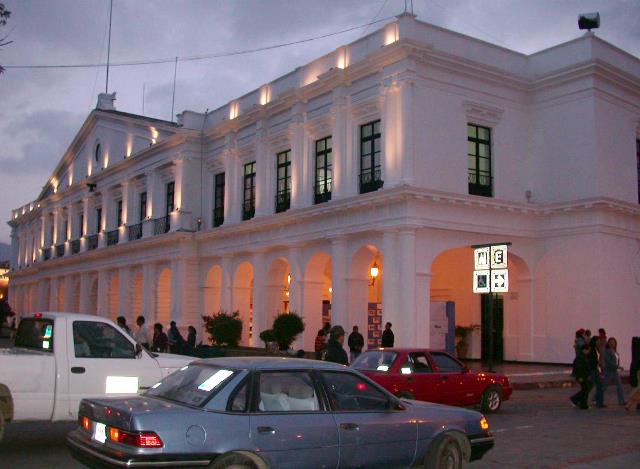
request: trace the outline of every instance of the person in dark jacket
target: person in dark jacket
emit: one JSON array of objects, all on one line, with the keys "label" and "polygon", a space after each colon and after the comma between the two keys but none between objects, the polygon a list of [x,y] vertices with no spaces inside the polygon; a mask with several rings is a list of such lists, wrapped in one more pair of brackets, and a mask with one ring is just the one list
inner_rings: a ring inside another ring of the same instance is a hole
[{"label": "person in dark jacket", "polygon": [[327,351],[325,359],[327,361],[333,362],[345,365],[348,365],[348,359],[346,351],[343,348],[345,332],[342,326],[336,325],[331,328],[330,333],[330,337],[327,344]]},{"label": "person in dark jacket", "polygon": [[596,389],[594,398],[596,407],[601,408],[607,407],[604,404],[604,391],[600,365],[601,359],[600,359],[598,343],[599,338],[594,336],[591,340],[589,344],[588,362],[590,371],[590,379],[593,386],[594,384]]},{"label": "person in dark jacket", "polygon": [[352,332],[348,338],[348,344],[350,351],[350,358],[351,362],[360,355],[364,346],[364,340],[363,335],[359,333],[358,326],[353,326]]},{"label": "person in dark jacket", "polygon": [[381,343],[381,347],[394,347],[394,335],[391,329],[392,325],[389,321],[385,325],[385,329],[382,334]]},{"label": "person in dark jacket", "polygon": [[177,326],[175,321],[170,321],[170,327],[167,334],[169,349],[171,353],[181,353],[185,342]]},{"label": "person in dark jacket", "polygon": [[167,352],[168,346],[168,341],[166,333],[163,332],[163,325],[157,322],[154,326],[154,332],[152,342],[152,351],[157,352]]},{"label": "person in dark jacket", "polygon": [[580,391],[570,397],[572,403],[581,409],[588,409],[588,396],[592,386],[591,379],[591,369],[589,361],[589,356],[591,352],[591,348],[589,344],[584,344],[582,347],[582,354],[575,359],[573,371],[572,375],[576,378],[580,386]]}]

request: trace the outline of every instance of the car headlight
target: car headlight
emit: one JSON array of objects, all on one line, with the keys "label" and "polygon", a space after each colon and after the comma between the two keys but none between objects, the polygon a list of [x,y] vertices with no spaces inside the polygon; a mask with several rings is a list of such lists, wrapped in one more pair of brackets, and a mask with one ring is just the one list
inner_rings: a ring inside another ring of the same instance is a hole
[{"label": "car headlight", "polygon": [[483,431],[488,431],[489,429],[489,424],[485,417],[482,417],[480,421],[480,426]]}]

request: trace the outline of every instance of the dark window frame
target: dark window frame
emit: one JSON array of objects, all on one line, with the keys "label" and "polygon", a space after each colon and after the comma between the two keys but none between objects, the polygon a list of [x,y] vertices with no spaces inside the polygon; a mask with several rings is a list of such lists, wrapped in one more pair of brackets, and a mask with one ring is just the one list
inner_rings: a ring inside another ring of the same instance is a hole
[{"label": "dark window frame", "polygon": [[[314,203],[317,204],[331,200],[332,194],[332,178],[333,174],[332,161],[332,135],[316,140],[315,145],[315,155],[314,160],[315,164],[314,187]],[[324,177],[320,177],[319,170],[323,171]]]},{"label": "dark window frame", "polygon": [[95,232],[96,234],[101,232],[102,230],[102,207],[97,207],[96,210],[96,227],[95,225],[96,230]]},{"label": "dark window frame", "polygon": [[[384,182],[382,178],[381,170],[382,146],[381,119],[360,125],[360,171],[359,182],[360,186],[359,191],[362,194],[375,191],[383,187]],[[369,151],[364,150],[369,143]],[[376,165],[376,159],[378,160]]]},{"label": "dark window frame", "polygon": [[122,217],[123,213],[123,203],[122,199],[120,199],[116,201],[116,227],[120,227],[122,225],[123,221]]},{"label": "dark window frame", "polygon": [[79,228],[78,232],[79,234],[79,238],[81,238],[85,236],[84,217],[84,213],[79,213]]},{"label": "dark window frame", "polygon": [[171,181],[166,184],[165,212],[165,216],[169,216],[169,214],[175,210],[175,181]]},{"label": "dark window frame", "polygon": [[290,208],[291,190],[291,151],[290,149],[283,151],[276,154],[276,191],[275,212],[278,213],[286,211]]},{"label": "dark window frame", "polygon": [[142,222],[147,218],[147,191],[144,191],[140,193],[139,198],[139,221]]},{"label": "dark window frame", "polygon": [[242,220],[248,220],[254,217],[255,213],[255,189],[256,169],[255,171],[256,161],[243,164],[243,195],[242,216]]},{"label": "dark window frame", "polygon": [[212,220],[212,226],[215,227],[221,226],[224,222],[225,189],[226,181],[225,171],[214,175],[214,206]]},{"label": "dark window frame", "polygon": [[[492,128],[472,123],[467,123],[467,133],[468,149],[467,154],[468,158],[468,190],[469,194],[487,197],[493,197],[492,154],[491,142],[492,142]],[[480,160],[487,160],[488,170],[481,170]],[[488,139],[479,137],[480,130],[487,131]],[[473,153],[469,153],[469,144],[473,144],[474,148]],[[486,148],[486,156],[481,156],[481,148]],[[473,167],[469,164],[473,157]]]},{"label": "dark window frame", "polygon": [[102,156],[101,145],[99,142],[96,146],[94,153],[95,162],[100,164],[100,160]]}]

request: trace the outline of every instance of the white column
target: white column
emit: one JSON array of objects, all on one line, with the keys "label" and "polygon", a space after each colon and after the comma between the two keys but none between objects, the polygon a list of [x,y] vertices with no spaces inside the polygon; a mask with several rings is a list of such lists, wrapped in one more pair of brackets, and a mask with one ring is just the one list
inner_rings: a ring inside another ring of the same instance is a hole
[{"label": "white column", "polygon": [[72,304],[72,275],[67,275],[62,278],[61,286],[64,290],[64,294],[63,309],[65,311],[73,311]]},{"label": "white column", "polygon": [[49,296],[48,303],[48,307],[49,311],[58,311],[57,298],[58,300],[58,290],[60,287],[59,277],[52,277],[50,280]]},{"label": "white column", "polygon": [[314,350],[314,342],[317,331],[323,327],[322,318],[322,308],[324,281],[305,280],[296,281],[296,287],[301,291],[302,301],[302,305],[301,309],[305,326],[305,330],[298,339],[297,344],[297,348],[302,348],[308,351]]},{"label": "white column", "polygon": [[310,205],[310,200],[306,200],[308,181],[308,166],[309,168],[306,131],[304,122],[305,118],[303,104],[298,103],[293,106],[292,122],[289,128],[291,147],[291,208],[298,208]]},{"label": "white column", "polygon": [[232,272],[232,257],[228,255],[223,256],[221,261],[222,275],[221,307],[221,311],[232,312],[232,289],[234,272]]},{"label": "white column", "polygon": [[133,181],[124,181],[122,184],[122,201],[123,211],[122,220],[123,226],[120,228],[119,243],[123,243],[128,242],[128,226],[136,224],[134,186]]},{"label": "white column", "polygon": [[274,213],[274,196],[271,195],[271,188],[275,183],[272,179],[273,169],[275,162],[274,158],[269,152],[269,147],[266,136],[266,123],[263,119],[257,122],[256,139],[256,217],[267,215]]},{"label": "white column", "polygon": [[17,227],[13,226],[11,230],[11,260],[10,265],[12,269],[17,269],[18,265],[19,253],[19,237]]},{"label": "white column", "polygon": [[259,346],[261,342],[259,336],[261,332],[271,328],[272,324],[270,320],[270,316],[267,309],[267,291],[266,287],[267,277],[264,251],[254,252],[252,261],[254,270],[253,291],[253,344]]},{"label": "white column", "polygon": [[351,125],[348,93],[345,87],[339,87],[334,90],[333,95],[333,105],[331,109],[332,123],[332,164],[333,176],[332,198],[333,200],[345,197],[350,194],[349,186],[354,183],[355,179],[350,171],[350,157],[348,145],[351,133],[350,125]]},{"label": "white column", "polygon": [[348,295],[347,288],[348,263],[347,254],[347,240],[344,238],[336,238],[332,240],[332,324],[345,324],[348,319],[347,302]]},{"label": "white column", "polygon": [[[395,325],[400,326],[403,321],[401,314],[400,298],[401,294],[400,269],[402,261],[402,256],[398,244],[398,235],[396,231],[383,232],[382,255],[383,260],[382,271],[382,293],[383,329],[386,322],[390,322]],[[404,290],[402,289],[402,295],[404,295]]]},{"label": "white column", "polygon": [[226,148],[224,152],[225,174],[225,192],[224,225],[235,223],[241,220],[243,181],[243,177],[242,170],[238,156],[234,134],[229,134],[226,138]]},{"label": "white column", "polygon": [[142,314],[150,326],[153,326],[157,319],[156,302],[156,292],[157,286],[155,281],[156,273],[156,268],[155,264],[149,263],[145,263],[143,266],[143,296],[142,294],[143,309]]},{"label": "white column", "polygon": [[413,342],[406,345],[412,347],[420,347],[429,348],[431,345],[430,341],[431,331],[430,313],[431,295],[431,288],[432,274],[429,272],[416,272],[416,323],[413,332]]},{"label": "white column", "polygon": [[82,200],[83,226],[79,228],[82,233],[83,231],[85,235],[81,239],[81,245],[80,249],[82,253],[83,252],[87,251],[88,246],[87,237],[90,233],[89,229],[91,216],[90,211],[91,206],[89,197],[85,196]]},{"label": "white column", "polygon": [[396,339],[395,345],[400,347],[405,346],[411,346],[416,343],[416,337],[418,333],[429,334],[429,327],[424,331],[417,331],[415,327],[418,315],[416,300],[416,262],[415,239],[415,230],[401,230],[398,235],[398,241],[401,260],[400,265],[400,283],[402,287],[402,293],[400,296],[400,310],[402,317],[402,325],[400,328],[396,327],[394,332]]},{"label": "white column", "polygon": [[400,127],[402,136],[400,142],[401,175],[400,180],[401,184],[413,185],[415,181],[415,159],[416,159],[414,134],[415,122],[414,116],[415,114],[415,104],[414,100],[415,92],[415,79],[411,76],[403,76],[400,82],[400,103],[401,109],[399,114],[401,118]]},{"label": "white column", "polygon": [[402,162],[402,130],[401,102],[399,88],[396,75],[384,79],[381,87],[382,103],[381,123],[382,145],[383,150],[382,154],[381,169],[385,188],[393,187],[397,186],[400,182],[402,170],[401,166]]},{"label": "white column", "polygon": [[109,311],[109,284],[110,276],[108,271],[104,270],[98,270],[98,282],[97,305],[97,313],[99,316],[108,317]]},{"label": "white column", "polygon": [[91,298],[91,287],[90,276],[89,272],[84,272],[80,274],[80,296],[79,300],[80,312],[87,314],[95,313],[95,311],[92,311]]},{"label": "white column", "polygon": [[[57,245],[63,243],[62,230],[62,221],[61,210],[59,206],[54,209],[54,226],[53,235],[54,233],[53,245]],[[56,255],[56,252],[52,253],[52,257]]]},{"label": "white column", "polygon": [[131,267],[121,267],[118,272],[119,280],[119,290],[118,294],[119,298],[118,313],[119,316],[123,316],[132,323],[135,321],[131,305],[131,285],[132,281],[131,274]]},{"label": "white column", "polygon": [[171,308],[170,313],[171,319],[180,324],[183,317],[183,310],[185,283],[186,265],[183,259],[171,261]]}]

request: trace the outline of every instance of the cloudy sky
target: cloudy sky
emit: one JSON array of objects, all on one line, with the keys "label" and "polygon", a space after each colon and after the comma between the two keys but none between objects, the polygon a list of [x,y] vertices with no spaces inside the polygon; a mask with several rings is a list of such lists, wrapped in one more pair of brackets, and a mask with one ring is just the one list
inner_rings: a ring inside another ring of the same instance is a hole
[{"label": "cloudy sky", "polygon": [[[404,9],[405,0],[113,0],[111,62],[117,62],[193,56],[257,48],[300,40],[343,30],[395,15]],[[10,68],[0,78],[0,242],[10,242],[10,228],[3,222],[10,219],[10,210],[36,198],[51,172],[95,103],[97,94],[105,89],[105,68],[24,69]],[[602,24],[596,35],[640,58],[640,0],[413,0],[414,10],[419,19],[525,53],[530,53],[578,37],[577,13],[600,11]],[[28,65],[100,64],[106,62],[109,0],[0,0],[12,13],[7,25],[0,30],[0,37],[8,33],[13,43],[0,49],[0,65]],[[380,23],[327,38],[258,53],[198,61],[180,62],[178,66],[175,111],[213,109],[313,59],[380,27]],[[142,95],[145,88],[144,114],[170,120],[173,73],[173,63],[152,65],[111,67],[109,91],[117,91],[116,109],[142,114]]]}]

